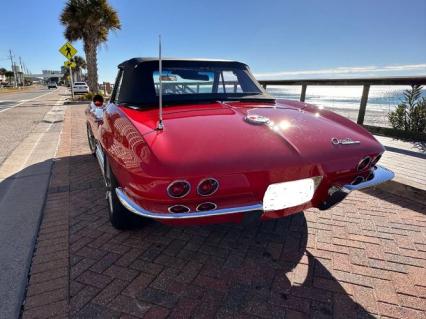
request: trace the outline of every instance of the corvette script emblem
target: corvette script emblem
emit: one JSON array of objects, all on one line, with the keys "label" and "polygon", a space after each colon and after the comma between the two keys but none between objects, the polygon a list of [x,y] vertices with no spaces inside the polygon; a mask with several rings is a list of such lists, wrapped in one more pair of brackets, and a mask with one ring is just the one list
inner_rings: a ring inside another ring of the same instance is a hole
[{"label": "corvette script emblem", "polygon": [[356,144],[360,144],[360,141],[355,141],[350,138],[346,138],[340,139],[334,137],[331,139],[331,143],[334,145],[339,145],[339,144],[343,145]]}]

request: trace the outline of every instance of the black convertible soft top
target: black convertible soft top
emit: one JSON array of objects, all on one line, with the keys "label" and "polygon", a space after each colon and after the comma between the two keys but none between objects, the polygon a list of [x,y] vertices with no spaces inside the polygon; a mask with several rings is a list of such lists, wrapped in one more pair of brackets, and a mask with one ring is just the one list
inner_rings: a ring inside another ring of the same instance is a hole
[{"label": "black convertible soft top", "polygon": [[[153,72],[158,71],[159,66],[159,62],[158,58],[147,58],[133,58],[125,61],[118,66],[119,70],[119,77],[122,76],[121,83],[116,83],[119,87],[119,92],[116,98],[116,102],[132,106],[158,105],[158,97],[156,93],[153,78]],[[183,68],[187,67],[204,69],[215,68],[238,70],[244,74],[244,77],[249,81],[245,81],[257,88],[261,94],[256,97],[259,99],[272,99],[272,97],[266,94],[251,74],[247,65],[241,62],[225,60],[193,59],[165,58],[161,60],[163,69],[172,68]],[[165,104],[172,104],[216,99],[219,100],[224,99],[224,94],[185,94],[170,96],[164,96],[163,100]],[[234,94],[234,97],[244,96],[244,94]]]},{"label": "black convertible soft top", "polygon": [[[162,58],[163,66],[179,66],[183,64],[187,66],[189,61],[191,66],[219,65],[229,67],[234,66],[243,66],[247,68],[247,65],[241,62],[229,60],[215,59],[210,59],[188,58]],[[135,68],[143,63],[143,66],[153,63],[158,66],[159,60],[157,57],[137,57],[125,61],[118,65],[118,68],[122,69]]]}]

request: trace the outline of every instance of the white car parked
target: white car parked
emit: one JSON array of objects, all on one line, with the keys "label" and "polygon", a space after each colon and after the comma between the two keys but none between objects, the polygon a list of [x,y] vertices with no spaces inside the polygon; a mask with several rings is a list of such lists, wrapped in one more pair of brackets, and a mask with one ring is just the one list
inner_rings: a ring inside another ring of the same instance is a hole
[{"label": "white car parked", "polygon": [[84,94],[85,93],[89,93],[89,89],[88,85],[84,82],[75,82],[73,85],[73,90],[75,94],[79,94],[80,93]]}]

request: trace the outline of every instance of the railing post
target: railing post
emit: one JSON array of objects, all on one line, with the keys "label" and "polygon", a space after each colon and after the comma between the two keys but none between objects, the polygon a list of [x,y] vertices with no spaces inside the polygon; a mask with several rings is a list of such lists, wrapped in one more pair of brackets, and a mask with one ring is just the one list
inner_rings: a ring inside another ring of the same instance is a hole
[{"label": "railing post", "polygon": [[368,99],[370,84],[364,84],[363,89],[360,105],[359,113],[358,114],[357,124],[362,125],[364,122],[364,120]]},{"label": "railing post", "polygon": [[303,102],[305,101],[306,94],[307,84],[302,84],[301,94],[300,97],[300,101]]},{"label": "railing post", "polygon": [[267,86],[266,82],[265,84],[264,82],[262,85],[265,90],[266,90]]}]

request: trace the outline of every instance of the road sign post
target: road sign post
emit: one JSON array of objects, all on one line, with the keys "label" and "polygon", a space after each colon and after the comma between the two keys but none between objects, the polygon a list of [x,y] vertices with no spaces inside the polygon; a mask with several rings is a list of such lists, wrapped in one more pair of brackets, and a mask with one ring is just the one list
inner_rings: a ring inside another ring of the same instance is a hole
[{"label": "road sign post", "polygon": [[61,48],[60,46],[59,52],[63,55],[69,60],[64,63],[64,65],[69,67],[70,75],[70,86],[72,98],[72,100],[74,100],[73,81],[73,77],[72,68],[75,67],[75,63],[71,60],[77,52],[77,50],[72,46],[70,42],[66,42]]},{"label": "road sign post", "polygon": [[69,66],[70,74],[70,86],[72,98],[73,101],[74,99],[73,83],[73,81],[74,83],[73,78],[72,68],[73,67]]},{"label": "road sign post", "polygon": [[76,63],[74,61],[70,60],[64,62],[64,66],[69,68],[70,74],[70,87],[72,98],[74,101],[74,96],[73,85],[74,81],[73,78],[73,74],[72,69],[76,67]]}]

